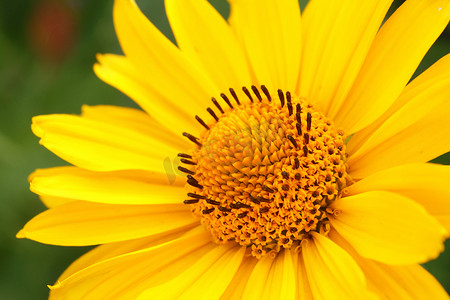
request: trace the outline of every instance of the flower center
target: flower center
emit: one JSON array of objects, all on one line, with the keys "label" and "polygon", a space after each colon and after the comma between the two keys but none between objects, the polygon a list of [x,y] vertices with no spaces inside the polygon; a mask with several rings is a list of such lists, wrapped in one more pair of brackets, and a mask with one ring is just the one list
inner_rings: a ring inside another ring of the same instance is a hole
[{"label": "flower center", "polygon": [[230,91],[237,104],[233,105],[226,95],[221,95],[230,108],[226,112],[214,98],[213,102],[221,113],[217,114],[208,107],[216,122],[207,124],[197,116],[196,118],[206,129],[198,139],[187,133],[183,134],[197,144],[197,148],[189,154],[180,154],[182,163],[187,164],[178,168],[188,174],[187,185],[189,199],[185,200],[185,204],[190,204],[192,211],[210,231],[218,244],[233,241],[251,248],[252,254],[258,258],[270,252],[277,252],[284,248],[290,248],[300,243],[312,230],[325,234],[329,231],[327,214],[333,212],[326,207],[339,197],[350,179],[347,174],[345,146],[343,132],[334,128],[331,121],[303,99],[278,91],[277,100],[262,86],[263,93],[253,86],[254,98],[246,88],[244,89],[251,102],[242,105],[232,89]]}]

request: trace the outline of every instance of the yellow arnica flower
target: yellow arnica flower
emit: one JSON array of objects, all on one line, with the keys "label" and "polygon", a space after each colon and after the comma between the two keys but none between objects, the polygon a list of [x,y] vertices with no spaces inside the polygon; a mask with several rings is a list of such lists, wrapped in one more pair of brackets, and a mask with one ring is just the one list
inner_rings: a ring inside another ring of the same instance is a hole
[{"label": "yellow arnica flower", "polygon": [[232,0],[228,22],[205,0],[165,0],[166,11],[177,42],[176,47],[149,22],[132,0],[115,0],[114,23],[124,55],[100,54],[94,69],[99,78],[133,98],[143,110],[106,106],[84,106],[81,115],[51,115],[34,117],[32,127],[41,144],[74,166],[38,170],[30,176],[31,188],[49,208],[28,222],[17,235],[44,243],[68,246],[100,245],[74,262],[51,287],[50,298],[60,299],[449,299],[441,285],[419,264],[438,257],[450,229],[450,167],[426,162],[450,150],[450,54],[409,82],[420,61],[450,21],[449,0],[407,0],[386,22],[382,22],[393,0],[340,1],[336,0],[311,0],[301,15],[297,0]]}]

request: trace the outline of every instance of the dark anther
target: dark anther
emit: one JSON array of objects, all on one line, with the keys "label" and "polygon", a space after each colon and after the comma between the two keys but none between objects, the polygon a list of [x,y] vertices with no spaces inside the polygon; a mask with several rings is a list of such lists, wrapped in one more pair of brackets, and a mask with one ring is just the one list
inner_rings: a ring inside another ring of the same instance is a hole
[{"label": "dark anther", "polygon": [[178,155],[176,156],[184,158],[192,159],[192,156],[187,154],[182,153],[178,153]]},{"label": "dark anther", "polygon": [[286,91],[287,104],[290,117],[293,113],[293,108],[291,100],[291,95],[289,91],[287,93]]},{"label": "dark anther", "polygon": [[182,172],[193,175],[196,173],[192,171],[181,166],[178,166],[178,170],[180,170]]},{"label": "dark anther", "polygon": [[301,178],[301,174],[300,173],[296,173],[294,177],[296,180],[300,180]]},{"label": "dark anther", "polygon": [[251,201],[256,204],[260,204],[260,201],[256,198],[254,198],[254,197],[250,195],[250,201]]},{"label": "dark anther", "polygon": [[240,102],[238,97],[234,89],[232,88],[229,89],[229,90],[231,94],[235,100],[238,105],[240,105]]},{"label": "dark anther", "polygon": [[288,140],[292,143],[294,147],[298,148],[298,145],[294,138],[290,135],[287,135]]},{"label": "dark anther", "polygon": [[304,134],[305,144],[308,144],[309,142],[309,138],[310,138],[308,133],[306,133]]},{"label": "dark anther", "polygon": [[248,88],[244,86],[243,88],[242,86],[242,89],[243,91],[250,100],[253,104],[253,99],[248,89],[246,89]]},{"label": "dark anther", "polygon": [[274,193],[274,190],[267,186],[266,185],[262,185],[262,190],[270,193]]},{"label": "dark anther", "polygon": [[312,117],[310,112],[308,112],[307,115],[307,131],[310,131],[311,129]]},{"label": "dark anther", "polygon": [[218,108],[221,113],[224,113],[224,111],[216,99],[215,99],[213,96],[212,101],[217,108]]},{"label": "dark anther", "polygon": [[308,149],[306,145],[304,145],[303,148],[304,156],[306,157],[308,154]]},{"label": "dark anther", "polygon": [[229,208],[224,207],[220,206],[219,205],[218,209],[223,212],[231,212],[231,209]]},{"label": "dark anther", "polygon": [[281,235],[282,235],[286,236],[287,232],[286,228],[285,230],[283,230],[281,231]]},{"label": "dark anther", "polygon": [[271,209],[267,207],[264,208],[262,208],[258,211],[261,213],[265,213],[269,211]]},{"label": "dark anther", "polygon": [[207,199],[205,200],[208,204],[215,205],[220,205],[220,203],[221,202],[217,201],[211,199]]},{"label": "dark anther", "polygon": [[238,218],[244,218],[248,213],[248,211],[246,211],[237,215]]},{"label": "dark anther", "polygon": [[251,88],[254,93],[260,102],[262,101],[262,98],[257,87],[253,85],[252,84]]},{"label": "dark anther", "polygon": [[230,208],[234,209],[245,208],[249,208],[250,210],[251,206],[246,204],[245,204],[238,201],[238,202],[230,204]]},{"label": "dark anther", "polygon": [[198,138],[197,138],[194,136],[188,133],[184,132],[183,131],[183,136],[187,137],[189,140],[196,144],[200,147],[203,145],[199,142],[198,143]]},{"label": "dark anther", "polygon": [[206,199],[206,196],[196,194],[192,193],[188,193],[187,195],[192,198],[202,199]]},{"label": "dark anther", "polygon": [[282,173],[281,173],[284,179],[289,179],[289,176],[287,172],[286,171],[282,171]]},{"label": "dark anther", "polygon": [[215,208],[213,207],[211,208],[202,210],[202,213],[205,214],[209,214],[213,212]]},{"label": "dark anther", "polygon": [[231,103],[228,97],[223,93],[220,94],[220,95],[228,105],[232,110],[234,108]]},{"label": "dark anther", "polygon": [[187,199],[189,200],[184,200],[184,204],[193,204],[198,203],[199,199]]},{"label": "dark anther", "polygon": [[280,89],[278,89],[278,96],[280,100],[281,104],[281,108],[283,108],[285,103],[284,96],[284,94],[282,90]]},{"label": "dark anther", "polygon": [[203,189],[203,186],[199,184],[197,180],[195,180],[195,178],[190,175],[188,175],[187,183],[192,186],[200,189]]},{"label": "dark anther", "polygon": [[208,106],[207,110],[216,121],[219,121],[219,119],[213,110],[209,107]]},{"label": "dark anther", "polygon": [[283,185],[282,186],[282,190],[287,191],[289,190],[289,185],[285,184]]},{"label": "dark anther", "polygon": [[294,160],[294,169],[298,169],[299,167],[299,159],[296,157]]},{"label": "dark anther", "polygon": [[301,124],[300,123],[296,123],[296,126],[298,134],[299,135],[301,136],[302,134]]},{"label": "dark anther", "polygon": [[292,227],[289,229],[291,233],[293,233],[297,232],[298,229],[296,227]]},{"label": "dark anther", "polygon": [[265,85],[261,85],[261,89],[269,101],[269,103],[272,99],[270,94],[268,90]]},{"label": "dark anther", "polygon": [[259,197],[258,195],[257,200],[261,202],[267,202],[265,203],[270,202],[270,199],[267,199],[260,196]]},{"label": "dark anther", "polygon": [[185,164],[194,165],[196,165],[196,163],[187,159],[180,159],[181,162]]},{"label": "dark anther", "polygon": [[301,124],[301,107],[299,103],[297,103],[296,106],[296,118],[297,122]]},{"label": "dark anther", "polygon": [[195,118],[200,124],[208,130],[211,128],[197,115],[196,114]]}]

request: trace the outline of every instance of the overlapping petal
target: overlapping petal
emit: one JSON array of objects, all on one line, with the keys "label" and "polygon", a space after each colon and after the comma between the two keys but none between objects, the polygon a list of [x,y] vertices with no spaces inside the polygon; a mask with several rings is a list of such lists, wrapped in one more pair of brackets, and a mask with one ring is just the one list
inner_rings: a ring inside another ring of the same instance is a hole
[{"label": "overlapping petal", "polygon": [[443,242],[446,231],[423,207],[406,197],[391,192],[379,191],[372,191],[338,199],[329,206],[337,210],[336,215],[329,218],[333,228],[349,242],[361,256],[389,264],[398,265],[421,263],[437,257],[443,249]]},{"label": "overlapping petal", "polygon": [[299,4],[297,0],[274,1],[270,0],[234,0],[230,2],[231,8],[231,23],[245,49],[258,83],[267,86],[271,92],[281,89],[285,91],[295,91],[299,74],[302,39]]},{"label": "overlapping petal", "polygon": [[198,223],[184,204],[148,205],[117,205],[94,203],[82,201],[74,201],[47,210],[31,219],[16,236],[20,238],[26,238],[49,244],[69,246],[76,246],[95,245],[139,238],[177,229],[192,227]]},{"label": "overlapping petal", "polygon": [[372,174],[350,186],[348,189],[348,195],[357,195],[361,193],[372,191],[387,191],[397,193],[416,201],[420,204],[434,217],[450,232],[450,166],[439,165],[435,164],[409,164],[388,169]]},{"label": "overlapping petal", "polygon": [[377,35],[351,90],[334,118],[337,125],[343,128],[350,135],[369,125],[384,113],[394,102],[410,79],[423,57],[448,24],[450,17],[450,3],[446,0],[427,1],[419,0],[408,0],[396,11],[382,27]]},{"label": "overlapping petal", "polygon": [[29,178],[31,190],[37,194],[45,196],[58,197],[68,199],[110,204],[137,205],[168,204],[174,204],[181,203],[186,196],[184,188],[185,180],[182,176],[176,176],[174,181],[170,181],[166,174],[152,173],[137,170],[127,171],[105,172],[95,172],[82,169],[75,167],[56,167],[58,168],[43,169],[35,171]]},{"label": "overlapping petal", "polygon": [[197,62],[201,65],[208,75],[223,92],[227,91],[231,87],[239,91],[241,86],[247,86],[251,85],[251,75],[245,54],[243,49],[229,26],[216,10],[205,0],[190,0],[186,1],[170,0],[165,0],[166,11],[179,48],[186,53],[189,59]]},{"label": "overlapping petal", "polygon": [[303,15],[302,22],[304,30],[303,39],[302,59],[297,94],[308,99],[313,103],[325,114],[333,118],[345,99],[363,63],[368,51],[392,0],[349,1],[329,0],[310,0]]}]

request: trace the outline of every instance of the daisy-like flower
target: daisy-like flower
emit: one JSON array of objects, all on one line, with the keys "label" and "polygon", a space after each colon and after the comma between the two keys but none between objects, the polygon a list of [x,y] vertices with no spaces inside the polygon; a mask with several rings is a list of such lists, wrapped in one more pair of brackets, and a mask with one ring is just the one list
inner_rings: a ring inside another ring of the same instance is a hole
[{"label": "daisy-like flower", "polygon": [[38,170],[30,176],[31,190],[39,195],[49,209],[30,220],[17,235],[44,243],[69,246],[100,245],[73,263],[51,288],[51,298],[79,299],[354,299],[358,298],[421,299],[448,299],[445,290],[420,264],[438,256],[450,229],[450,168],[426,162],[450,150],[450,56],[446,56],[412,81],[408,82],[427,51],[450,20],[449,0],[408,0],[381,26],[392,0],[371,0],[359,1],[311,0],[301,16],[297,0],[230,0],[231,16],[227,23],[206,0],[165,0],[166,10],[178,47],[171,43],[147,20],[132,0],[115,0],[114,23],[124,55],[100,55],[94,69],[97,75],[135,100],[144,110],[106,106],[83,107],[81,116],[51,115],[34,117],[32,128],[41,144],[74,166]]}]

